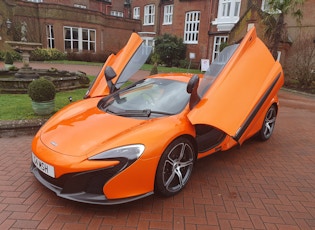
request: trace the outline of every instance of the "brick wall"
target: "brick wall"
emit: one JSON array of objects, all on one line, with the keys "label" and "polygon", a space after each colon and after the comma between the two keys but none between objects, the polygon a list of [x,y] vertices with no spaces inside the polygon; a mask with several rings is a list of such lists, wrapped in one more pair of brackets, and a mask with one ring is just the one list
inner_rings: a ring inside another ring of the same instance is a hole
[{"label": "brick wall", "polygon": [[[48,24],[53,25],[55,41],[55,48],[64,51],[64,35],[63,28],[64,26],[94,29],[96,30],[96,53],[107,51],[117,52],[127,41],[132,32],[141,30],[141,25],[139,21],[126,18],[119,18],[107,15],[98,11],[87,9],[83,9],[62,5],[56,4],[58,1],[49,0],[55,3],[41,3],[39,4],[28,2],[19,1],[15,6],[9,7],[8,11],[12,11],[13,30],[11,36],[8,40],[20,40],[20,26],[22,21],[27,22],[27,40],[30,42],[38,42],[42,43],[44,48],[47,48],[46,27]],[[66,1],[70,3],[79,2],[80,1],[71,1]]]}]

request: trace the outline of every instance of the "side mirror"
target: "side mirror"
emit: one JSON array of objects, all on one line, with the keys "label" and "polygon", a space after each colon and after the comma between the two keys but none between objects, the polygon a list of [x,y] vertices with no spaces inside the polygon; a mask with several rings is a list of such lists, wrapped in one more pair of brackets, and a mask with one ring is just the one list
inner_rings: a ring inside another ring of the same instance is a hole
[{"label": "side mirror", "polygon": [[197,90],[199,82],[199,78],[198,75],[194,75],[189,81],[187,85],[187,89],[186,89],[189,94],[192,94],[194,90]]},{"label": "side mirror", "polygon": [[115,87],[113,83],[112,82],[112,78],[113,80],[116,76],[116,74],[114,70],[111,66],[107,66],[105,69],[104,73],[107,84],[110,90],[110,93],[113,93],[115,91]]},{"label": "side mirror", "polygon": [[197,92],[197,91],[199,84],[199,79],[198,75],[194,75],[189,81],[187,85],[187,87],[186,91],[190,94],[191,94],[189,104],[190,109],[192,109],[200,100],[199,96]]},{"label": "side mirror", "polygon": [[106,81],[110,81],[117,76],[116,75],[116,74],[114,70],[111,66],[107,66],[104,72],[105,77]]}]

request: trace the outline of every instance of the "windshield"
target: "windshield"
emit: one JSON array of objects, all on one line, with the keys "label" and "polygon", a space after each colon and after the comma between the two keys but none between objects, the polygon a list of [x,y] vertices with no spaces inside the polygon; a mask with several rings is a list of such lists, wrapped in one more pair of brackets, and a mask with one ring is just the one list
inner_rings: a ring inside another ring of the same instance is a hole
[{"label": "windshield", "polygon": [[214,81],[218,76],[221,72],[232,56],[239,45],[240,44],[233,44],[235,45],[228,46],[222,50],[214,60],[209,67],[201,81],[198,90],[198,94],[201,98],[204,94],[210,87]]},{"label": "windshield", "polygon": [[187,104],[190,95],[186,91],[187,83],[166,79],[152,78],[154,79],[148,79],[142,80],[127,88],[119,91],[102,99],[98,106],[103,111],[121,116],[134,117],[156,117],[176,114],[182,111]]}]

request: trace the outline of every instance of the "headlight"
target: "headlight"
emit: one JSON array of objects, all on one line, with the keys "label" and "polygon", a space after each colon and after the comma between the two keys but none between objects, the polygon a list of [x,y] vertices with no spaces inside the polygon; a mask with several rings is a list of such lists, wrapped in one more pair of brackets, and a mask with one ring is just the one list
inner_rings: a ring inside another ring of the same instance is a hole
[{"label": "headlight", "polygon": [[125,158],[132,162],[138,159],[142,154],[144,152],[145,146],[140,144],[135,144],[137,145],[131,145],[115,148],[98,154],[94,156],[87,158],[90,160],[105,160],[121,158]]}]

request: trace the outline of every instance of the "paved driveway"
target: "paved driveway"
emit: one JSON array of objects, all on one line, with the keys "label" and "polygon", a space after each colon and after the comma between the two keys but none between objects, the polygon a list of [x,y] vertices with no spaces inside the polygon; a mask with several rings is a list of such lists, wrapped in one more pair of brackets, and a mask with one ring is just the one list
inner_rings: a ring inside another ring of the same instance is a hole
[{"label": "paved driveway", "polygon": [[77,203],[60,198],[40,184],[30,172],[30,157],[32,136],[5,137],[0,139],[0,229],[177,229],[315,229],[315,98],[303,96],[284,91],[280,91],[281,106],[274,134],[269,141],[263,143],[255,140],[248,141],[241,147],[212,155],[197,162],[196,166],[191,179],[184,191],[171,198],[160,198],[154,195],[131,203],[114,206],[102,206]]}]

